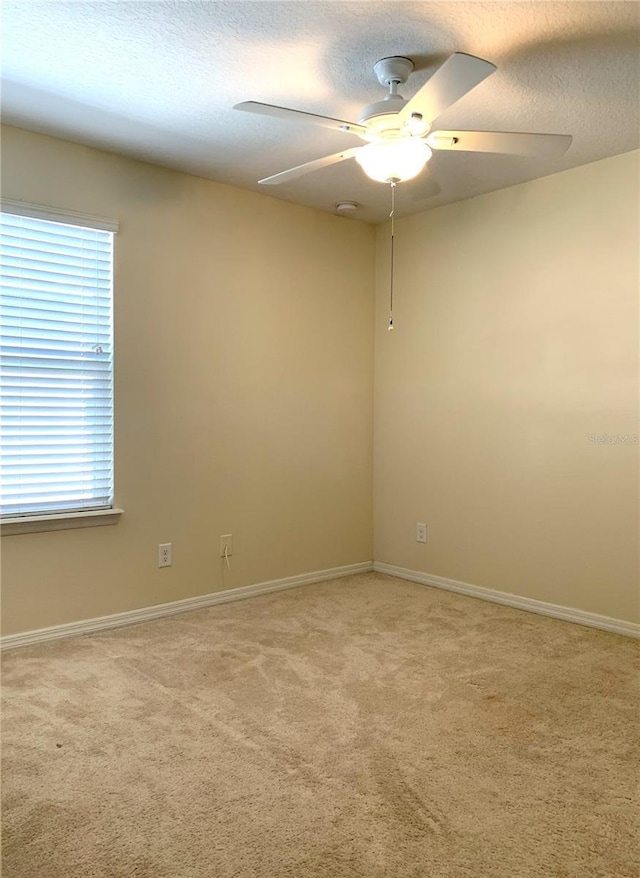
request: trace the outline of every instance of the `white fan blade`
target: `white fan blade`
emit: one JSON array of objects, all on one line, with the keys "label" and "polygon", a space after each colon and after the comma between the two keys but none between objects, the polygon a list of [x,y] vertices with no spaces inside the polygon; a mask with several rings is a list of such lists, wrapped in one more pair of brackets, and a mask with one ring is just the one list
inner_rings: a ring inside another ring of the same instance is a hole
[{"label": "white fan blade", "polygon": [[489,62],[476,57],[462,53],[455,53],[444,62],[417,93],[402,109],[399,115],[400,121],[406,121],[414,114],[420,114],[426,122],[430,123],[447,109],[490,75],[496,71],[496,66]]},{"label": "white fan blade", "polygon": [[331,155],[309,162],[260,180],[258,182],[262,184],[279,184],[294,179],[310,172],[353,157],[361,147],[354,147],[335,154]]},{"label": "white fan blade", "polygon": [[569,135],[468,131],[435,131],[428,135],[427,142],[432,149],[441,150],[453,150],[535,156],[545,158],[558,157],[564,154],[570,146],[573,138]]},{"label": "white fan blade", "polygon": [[367,129],[357,123],[354,123],[297,110],[253,101],[247,101],[233,106],[238,110],[285,119],[289,121],[309,123],[332,129],[355,134],[366,133]]}]

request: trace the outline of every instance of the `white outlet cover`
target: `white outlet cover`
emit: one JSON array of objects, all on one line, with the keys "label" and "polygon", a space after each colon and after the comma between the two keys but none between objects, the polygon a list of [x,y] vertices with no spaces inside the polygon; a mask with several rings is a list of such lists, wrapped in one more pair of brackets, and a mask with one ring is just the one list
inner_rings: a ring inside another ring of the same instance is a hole
[{"label": "white outlet cover", "polygon": [[158,567],[167,567],[172,566],[172,543],[158,544]]}]

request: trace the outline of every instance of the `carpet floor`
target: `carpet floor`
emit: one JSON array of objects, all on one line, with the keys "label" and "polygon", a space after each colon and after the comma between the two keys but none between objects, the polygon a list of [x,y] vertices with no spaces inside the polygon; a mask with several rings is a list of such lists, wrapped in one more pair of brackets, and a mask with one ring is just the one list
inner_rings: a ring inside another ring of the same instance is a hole
[{"label": "carpet floor", "polygon": [[17,650],[4,658],[3,761],[3,878],[510,878],[638,878],[638,742],[637,643],[632,640],[371,573],[223,605],[133,627]]}]

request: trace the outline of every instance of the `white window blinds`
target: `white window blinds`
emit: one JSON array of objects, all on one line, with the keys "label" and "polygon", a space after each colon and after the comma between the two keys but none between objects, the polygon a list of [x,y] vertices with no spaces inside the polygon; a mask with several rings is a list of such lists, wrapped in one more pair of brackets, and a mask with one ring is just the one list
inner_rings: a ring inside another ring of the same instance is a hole
[{"label": "white window blinds", "polygon": [[0,500],[2,516],[40,515],[109,508],[113,505],[113,471],[112,288],[113,232],[79,225],[3,211],[0,215],[0,311],[1,407]]}]

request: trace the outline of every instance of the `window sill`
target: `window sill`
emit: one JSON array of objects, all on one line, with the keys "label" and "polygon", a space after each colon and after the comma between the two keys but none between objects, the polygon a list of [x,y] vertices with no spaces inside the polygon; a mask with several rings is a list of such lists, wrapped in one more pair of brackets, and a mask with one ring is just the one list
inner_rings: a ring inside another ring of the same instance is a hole
[{"label": "window sill", "polygon": [[58,530],[110,525],[117,524],[124,510],[119,508],[113,508],[83,512],[63,513],[52,515],[38,515],[7,518],[3,519],[0,525],[2,536]]}]

